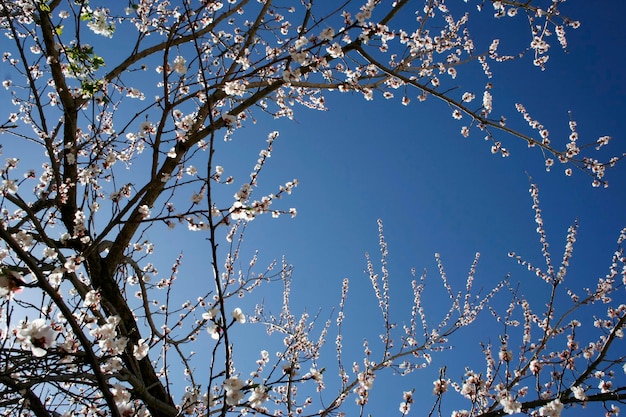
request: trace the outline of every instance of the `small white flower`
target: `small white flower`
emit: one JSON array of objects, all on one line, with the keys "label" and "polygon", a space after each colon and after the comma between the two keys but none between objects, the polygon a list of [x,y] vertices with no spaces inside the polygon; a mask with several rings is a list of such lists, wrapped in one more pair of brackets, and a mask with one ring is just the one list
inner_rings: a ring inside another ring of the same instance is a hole
[{"label": "small white flower", "polygon": [[310,370],[311,378],[317,382],[322,382],[323,378],[323,373],[318,370],[314,368],[310,368]]},{"label": "small white flower", "polygon": [[101,297],[99,293],[98,292],[94,290],[90,290],[85,296],[84,301],[83,303],[85,307],[90,308],[98,308],[100,301]]},{"label": "small white flower", "polygon": [[13,294],[21,291],[21,287],[20,282],[23,282],[23,278],[18,272],[4,269],[6,270],[0,270],[0,298],[5,297],[12,297]]},{"label": "small white flower", "polygon": [[219,339],[220,333],[220,328],[215,324],[211,324],[207,329],[207,331],[210,335],[212,339],[217,340]]},{"label": "small white flower", "polygon": [[601,380],[599,384],[598,383],[598,388],[600,389],[602,393],[607,393],[611,392],[612,386],[612,381],[609,381]]},{"label": "small white flower", "polygon": [[218,309],[217,308],[213,308],[208,311],[202,314],[202,318],[208,321],[216,317],[218,313]]},{"label": "small white flower", "polygon": [[198,400],[198,393],[196,389],[189,391],[185,392],[181,400],[182,404],[182,409],[185,414],[189,415],[194,413],[195,407]]},{"label": "small white flower", "polygon": [[462,101],[465,102],[471,102],[475,97],[475,95],[474,94],[469,92],[465,92],[462,97]]},{"label": "small white flower", "polygon": [[512,360],[513,359],[513,355],[512,351],[507,349],[506,345],[502,346],[498,354],[500,361],[504,361],[508,362]]},{"label": "small white flower", "polygon": [[224,91],[227,95],[232,96],[241,96],[245,94],[246,90],[246,86],[244,82],[239,80],[235,80],[237,81],[226,82],[224,85]]},{"label": "small white flower", "polygon": [[235,308],[231,314],[234,319],[238,322],[243,324],[244,323],[246,322],[246,318],[244,314],[240,308]]},{"label": "small white flower", "polygon": [[139,137],[144,138],[149,134],[154,133],[156,132],[155,128],[152,122],[148,121],[145,121],[139,124]]},{"label": "small white flower", "polygon": [[560,417],[562,410],[564,406],[559,399],[555,399],[549,403],[539,409],[540,416],[545,417]]},{"label": "small white flower", "polygon": [[323,30],[322,31],[319,36],[319,39],[323,41],[331,41],[333,38],[335,34],[334,29],[329,27]]},{"label": "small white flower", "polygon": [[[224,388],[226,392],[227,396],[227,403],[230,405],[235,405],[242,401],[243,398],[243,394],[240,389],[244,387],[244,382],[240,378],[236,377],[230,377],[224,381]],[[229,401],[229,397],[232,399]]]},{"label": "small white flower", "polygon": [[433,395],[440,395],[446,392],[447,392],[448,384],[448,380],[438,379],[432,382],[434,387],[433,390]]},{"label": "small white flower", "polygon": [[111,38],[115,30],[115,22],[107,22],[108,12],[102,9],[98,9],[92,13],[91,20],[86,25],[96,34],[104,36]]},{"label": "small white flower", "polygon": [[308,39],[306,37],[302,36],[295,41],[294,46],[297,49],[299,49],[306,45],[308,43]]},{"label": "small white flower", "polygon": [[338,43],[333,43],[330,47],[326,48],[326,50],[330,55],[333,58],[340,58],[344,56],[344,54],[341,47]]},{"label": "small white flower", "polygon": [[174,61],[173,64],[173,70],[177,73],[181,75],[183,75],[187,72],[186,61],[183,56],[177,56]]},{"label": "small white flower", "polygon": [[149,346],[146,344],[144,339],[139,339],[138,344],[134,346],[133,351],[133,355],[135,359],[140,360],[147,356],[149,350]]},{"label": "small white flower", "polygon": [[510,395],[508,395],[500,400],[500,404],[502,405],[503,409],[504,412],[510,415],[518,413],[522,412],[521,411],[521,403],[514,400],[513,399]]},{"label": "small white flower", "polygon": [[259,385],[252,390],[251,394],[248,401],[253,409],[263,404],[269,397],[267,393],[267,389],[264,385]]},{"label": "small white flower", "polygon": [[0,187],[0,191],[4,192],[5,193],[13,194],[17,193],[18,187],[14,180],[2,180],[2,184]]},{"label": "small white flower", "polygon": [[228,127],[229,126],[234,125],[236,122],[236,118],[234,115],[228,114],[224,114],[222,117],[222,118]]},{"label": "small white flower", "polygon": [[146,219],[150,217],[151,213],[151,212],[148,206],[146,205],[141,205],[138,210],[140,214],[141,214],[143,219]]},{"label": "small white flower", "polygon": [[47,355],[47,349],[55,346],[57,333],[46,323],[44,319],[40,318],[32,321],[30,323],[24,322],[21,323],[21,328],[17,329],[16,333],[16,337],[20,342],[23,349],[30,349],[35,357],[41,357]]},{"label": "small white flower", "polygon": [[194,192],[191,198],[191,201],[196,204],[200,203],[203,200],[204,196],[202,193],[198,193]]},{"label": "small white flower", "polygon": [[237,390],[235,391],[227,391],[226,399],[226,403],[229,405],[233,406],[238,404],[242,402],[244,395],[243,391]]},{"label": "small white flower", "polygon": [[56,259],[58,255],[55,249],[53,248],[47,247],[43,249],[43,254],[46,259]]},{"label": "small white flower", "polygon": [[575,398],[581,401],[585,401],[587,397],[586,396],[583,388],[579,386],[573,386],[571,389],[573,394]]},{"label": "small white flower", "polygon": [[230,377],[224,381],[224,386],[227,391],[230,390],[238,390],[242,388],[244,384],[243,383],[243,382],[240,378],[236,377]]}]

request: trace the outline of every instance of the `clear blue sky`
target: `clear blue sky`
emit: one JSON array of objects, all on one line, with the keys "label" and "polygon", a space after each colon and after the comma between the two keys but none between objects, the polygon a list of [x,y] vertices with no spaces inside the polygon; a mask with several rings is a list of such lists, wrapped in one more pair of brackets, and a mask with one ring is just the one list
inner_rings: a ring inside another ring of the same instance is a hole
[{"label": "clear blue sky", "polygon": [[[529,175],[538,186],[553,259],[557,265],[562,256],[567,229],[577,217],[580,228],[566,284],[571,289],[593,286],[608,270],[619,232],[626,224],[626,167],[622,164],[608,172],[609,189],[592,188],[590,178],[579,172],[567,178],[559,164],[546,174],[542,154],[511,137],[500,136],[513,155],[505,159],[490,154],[490,145],[476,132],[467,140],[458,135],[462,123],[452,120],[447,106],[432,100],[403,107],[398,100],[384,100],[379,94],[373,102],[366,102],[358,95],[325,94],[329,111],[322,113],[302,110],[296,113],[295,122],[266,121],[238,133],[237,141],[247,147],[255,137],[262,140],[268,130],[280,129],[270,165],[260,181],[269,187],[295,177],[301,181],[296,192],[281,204],[298,207],[297,219],[259,219],[250,227],[246,242],[252,247],[262,247],[262,255],[271,258],[283,254],[295,266],[293,299],[313,313],[321,304],[326,312],[337,303],[342,279],[351,278],[351,290],[347,313],[350,326],[344,342],[360,353],[362,338],[367,334],[372,343],[377,339],[372,327],[381,323],[365,269],[365,251],[378,261],[376,218],[383,219],[390,255],[392,315],[397,323],[407,322],[410,309],[410,268],[428,269],[433,311],[442,302],[434,253],[439,252],[454,287],[461,291],[475,252],[481,252],[475,287],[488,289],[510,272],[514,283],[521,282],[521,291],[540,308],[548,288],[506,256],[512,250],[543,266],[529,192]],[[578,125],[581,143],[593,141],[602,134],[615,138],[610,150],[619,155],[625,149],[623,109],[626,105],[626,82],[620,52],[626,44],[626,35],[619,28],[626,6],[622,1],[602,1],[603,7],[574,1],[565,5],[562,12],[583,23],[578,30],[568,30],[568,54],[553,46],[546,71],[542,72],[528,60],[494,65],[495,114],[504,114],[512,126],[525,127],[512,104],[520,102],[551,131],[553,143],[566,144],[570,109]],[[498,346],[497,328],[488,318],[450,343],[456,348],[436,358],[433,368],[385,386],[381,383],[371,414],[379,417],[397,409],[402,389],[424,388],[425,402],[417,405],[422,414],[430,407],[432,383],[441,365],[448,364],[448,375],[458,381],[467,365],[483,371],[484,363],[476,335]],[[495,303],[503,309],[509,299],[503,292]],[[506,32],[502,33],[501,47],[506,51]],[[591,316],[582,322],[590,327]],[[448,401],[461,397],[453,393]],[[565,414],[574,416],[580,409]],[[255,161],[253,151],[248,161]]]},{"label": "clear blue sky", "polygon": [[[277,190],[278,185],[297,177],[301,183],[292,195],[277,204],[280,208],[297,207],[296,219],[260,217],[247,228],[244,254],[260,249],[260,264],[284,256],[295,267],[292,298],[294,312],[321,310],[320,326],[338,303],[342,279],[348,277],[351,283],[344,342],[347,363],[360,358],[364,336],[375,346],[381,321],[365,269],[365,251],[379,259],[376,219],[383,219],[390,255],[392,319],[400,325],[408,321],[411,307],[410,268],[428,269],[426,306],[434,324],[448,307],[440,288],[434,253],[439,251],[454,289],[461,290],[476,251],[481,253],[475,288],[486,292],[510,272],[512,283],[521,282],[521,290],[540,310],[548,288],[506,256],[512,250],[543,266],[529,194],[529,175],[538,186],[553,258],[557,264],[561,257],[567,229],[577,217],[581,226],[566,284],[573,289],[590,286],[607,271],[620,229],[626,225],[626,169],[623,164],[608,172],[609,189],[591,188],[591,178],[579,172],[567,178],[560,164],[546,174],[542,153],[509,136],[499,136],[512,155],[506,159],[490,154],[490,146],[477,131],[467,140],[458,134],[463,123],[450,118],[451,109],[433,99],[419,104],[413,93],[410,106],[402,106],[398,99],[386,100],[377,94],[373,102],[365,102],[359,94],[325,93],[328,113],[297,109],[294,121],[274,120],[258,114],[259,122],[237,131],[233,141],[218,148],[215,162],[224,166],[227,174],[235,173],[235,186],[245,181],[269,132],[280,130],[270,161],[260,177],[257,197]],[[578,30],[568,30],[568,54],[553,45],[547,70],[542,72],[527,59],[493,66],[495,114],[506,116],[510,125],[525,130],[525,124],[513,107],[519,101],[550,130],[553,142],[564,146],[568,133],[569,110],[577,122],[581,143],[592,142],[604,134],[615,138],[609,150],[618,154],[626,148],[623,134],[626,85],[617,52],[625,46],[626,34],[615,30],[626,5],[616,0],[604,10],[579,1],[566,4],[562,11],[583,23]],[[377,417],[396,410],[403,390],[413,389],[423,397],[414,411],[430,406],[432,383],[442,365],[448,364],[448,377],[458,381],[467,365],[481,372],[485,367],[478,340],[498,346],[498,326],[485,314],[481,322],[451,340],[453,350],[434,357],[433,367],[402,379],[378,380],[370,412]],[[177,229],[177,243],[158,247],[157,254],[172,258],[181,249],[185,256],[178,284],[181,299],[194,298],[196,275],[205,271],[203,235],[190,236]],[[248,313],[261,296],[273,312],[279,312],[282,288],[276,283],[241,301]],[[248,342],[263,330],[240,329],[239,359],[253,362],[267,345]],[[326,351],[327,383],[330,387],[334,371],[334,341],[332,331]],[[502,52],[506,52],[509,26],[507,21],[494,26],[500,32]],[[449,395],[444,409],[467,408],[457,393]],[[504,310],[510,298],[505,292],[493,304]],[[486,83],[459,77],[460,88]],[[480,34],[480,15],[469,29]],[[525,37],[510,39],[513,44],[529,42]],[[582,322],[590,327],[591,316]],[[160,268],[168,270],[170,260]]]}]

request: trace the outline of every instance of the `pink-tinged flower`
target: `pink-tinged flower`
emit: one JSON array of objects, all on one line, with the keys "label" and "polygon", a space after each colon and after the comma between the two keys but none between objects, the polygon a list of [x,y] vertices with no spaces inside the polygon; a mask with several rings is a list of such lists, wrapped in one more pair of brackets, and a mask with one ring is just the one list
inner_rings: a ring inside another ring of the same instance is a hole
[{"label": "pink-tinged flower", "polygon": [[240,378],[236,377],[230,377],[224,381],[224,388],[226,392],[226,403],[229,405],[236,405],[243,401],[244,393],[240,390],[244,387],[244,382]]},{"label": "pink-tinged flower", "polygon": [[149,350],[149,346],[146,344],[144,339],[139,339],[138,344],[134,346],[133,351],[133,355],[135,359],[140,360],[147,356]]},{"label": "pink-tinged flower", "polygon": [[131,397],[130,393],[127,388],[122,385],[116,382],[110,390],[113,396],[114,400],[118,405],[122,404],[126,404],[131,401]]},{"label": "pink-tinged flower", "polygon": [[173,70],[177,73],[181,75],[183,75],[187,72],[186,61],[183,56],[177,56],[173,62]]},{"label": "pink-tinged flower", "polygon": [[15,194],[19,188],[14,180],[2,180],[2,185],[0,186],[0,190],[5,193],[11,194]]},{"label": "pink-tinged flower", "polygon": [[508,395],[500,400],[500,404],[502,405],[503,409],[504,412],[510,415],[518,413],[522,412],[521,411],[521,403],[516,401],[509,395]]},{"label": "pink-tinged flower", "polygon": [[252,408],[256,408],[263,404],[269,397],[266,386],[261,385],[256,386],[251,392],[250,396],[248,400]]},{"label": "pink-tinged flower", "polygon": [[310,375],[312,379],[318,382],[322,382],[323,380],[323,373],[324,369],[321,370],[323,371],[320,371],[314,368],[310,368]]},{"label": "pink-tinged flower", "polygon": [[244,387],[244,383],[240,378],[236,377],[230,377],[224,381],[224,389],[227,391],[232,391],[239,390]]},{"label": "pink-tinged flower", "polygon": [[45,356],[48,349],[56,345],[56,340],[57,332],[52,329],[45,321],[46,320],[40,318],[29,322],[21,322],[21,328],[17,329],[15,333],[16,337],[20,342],[23,349],[30,349],[35,357],[40,357]]},{"label": "pink-tinged flower", "polygon": [[432,382],[434,386],[433,391],[433,395],[440,395],[446,392],[448,387],[448,380],[439,379]]},{"label": "pink-tinged flower", "polygon": [[237,81],[232,81],[224,83],[224,91],[227,95],[232,96],[240,96],[244,95],[246,91],[246,87],[245,83],[239,80],[235,80]]},{"label": "pink-tinged flower", "polygon": [[235,124],[236,122],[236,118],[234,115],[228,114],[224,114],[222,117],[227,126],[231,126]]},{"label": "pink-tinged flower", "polygon": [[327,48],[326,49],[326,50],[330,55],[333,58],[340,58],[344,56],[344,55],[343,51],[341,47],[338,43],[334,43],[334,44]]},{"label": "pink-tinged flower", "polygon": [[11,298],[13,294],[20,292],[22,289],[22,285],[23,281],[21,275],[17,272],[6,269],[2,269],[0,273],[0,298],[4,297]]},{"label": "pink-tinged flower", "polygon": [[585,394],[584,388],[583,388],[579,386],[573,386],[571,389],[572,393],[573,393],[575,398],[581,401],[585,401],[587,398]]},{"label": "pink-tinged flower", "polygon": [[323,29],[319,36],[319,39],[323,41],[331,41],[333,38],[335,34],[334,29],[329,27],[327,28]]},{"label": "pink-tinged flower", "polygon": [[303,37],[298,38],[294,43],[294,47],[297,49],[299,49],[303,47],[308,43],[308,39],[307,38],[302,36]]},{"label": "pink-tinged flower", "polygon": [[220,327],[215,324],[211,324],[207,329],[207,331],[213,339],[218,340],[220,336]]},{"label": "pink-tinged flower", "polygon": [[85,307],[97,309],[99,306],[101,299],[101,298],[100,294],[96,291],[95,290],[91,290],[85,295],[84,304]]},{"label": "pink-tinged flower", "polygon": [[239,390],[235,390],[237,391],[233,391],[227,392],[226,399],[226,403],[229,405],[233,406],[238,404],[242,402],[243,401],[244,393]]},{"label": "pink-tinged flower", "polygon": [[508,362],[512,360],[513,356],[512,351],[507,349],[506,345],[505,345],[503,346],[502,346],[498,354],[500,361],[504,361]]},{"label": "pink-tinged flower", "polygon": [[194,413],[196,406],[198,402],[198,395],[197,388],[189,391],[185,392],[181,400],[181,404],[182,410],[185,414],[189,415]]},{"label": "pink-tinged flower", "polygon": [[475,97],[475,95],[474,94],[469,92],[465,92],[462,97],[462,101],[465,102],[471,102]]},{"label": "pink-tinged flower", "polygon": [[534,375],[537,375],[540,371],[542,367],[542,364],[537,360],[533,360],[530,362],[530,366],[529,368]]},{"label": "pink-tinged flower", "polygon": [[541,417],[560,417],[562,409],[564,408],[564,406],[559,399],[555,399],[549,403],[544,406],[540,408],[539,412]]},{"label": "pink-tinged flower", "polygon": [[151,213],[151,212],[148,206],[146,205],[141,205],[138,210],[140,214],[141,214],[143,219],[146,219],[150,217]]},{"label": "pink-tinged flower", "polygon": [[602,393],[607,393],[611,391],[612,387],[612,381],[607,381],[601,380],[598,386]]}]

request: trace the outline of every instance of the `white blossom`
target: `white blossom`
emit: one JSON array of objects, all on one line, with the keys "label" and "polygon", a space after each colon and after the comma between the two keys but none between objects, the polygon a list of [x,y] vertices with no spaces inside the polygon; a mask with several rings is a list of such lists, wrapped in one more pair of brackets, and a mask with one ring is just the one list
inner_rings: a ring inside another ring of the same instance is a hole
[{"label": "white blossom", "polygon": [[343,51],[341,47],[338,43],[333,43],[330,47],[326,48],[326,50],[330,55],[333,58],[340,58],[344,56],[344,55]]},{"label": "white blossom", "polygon": [[584,388],[583,388],[579,386],[573,386],[571,389],[573,393],[575,398],[581,401],[585,401],[587,397],[586,397],[585,393]]},{"label": "white blossom", "polygon": [[224,91],[227,95],[234,96],[241,96],[245,94],[246,90],[246,86],[244,82],[240,80],[235,81],[227,82],[224,85]]},{"label": "white blossom", "polygon": [[174,59],[173,64],[173,70],[177,73],[181,75],[184,75],[187,71],[186,62],[185,58],[181,56],[178,56]]},{"label": "white blossom", "polygon": [[540,416],[545,417],[560,417],[562,411],[564,407],[559,399],[555,399],[549,403],[539,409]]},{"label": "white blossom", "polygon": [[92,14],[91,19],[86,25],[96,34],[104,36],[111,38],[115,30],[115,23],[107,20],[108,16],[108,12],[104,9],[96,9]]},{"label": "white blossom", "polygon": [[56,340],[57,332],[52,329],[46,322],[44,319],[40,318],[29,322],[21,322],[20,326],[15,333],[18,340],[21,343],[22,349],[30,349],[35,357],[41,357],[46,355],[48,349],[56,346]]},{"label": "white blossom", "polygon": [[334,29],[330,27],[323,29],[319,36],[319,39],[323,41],[331,41],[333,38],[335,34]]},{"label": "white blossom", "polygon": [[269,397],[266,386],[259,385],[252,390],[248,399],[249,403],[252,408],[256,408],[263,404]]},{"label": "white blossom", "polygon": [[149,348],[148,344],[146,344],[144,339],[139,339],[138,344],[133,347],[133,355],[135,359],[140,360],[147,356],[149,349]]},{"label": "white blossom", "polygon": [[246,322],[246,318],[244,314],[240,308],[235,308],[231,314],[232,316],[235,320],[236,321],[243,324],[244,323]]},{"label": "white blossom", "polygon": [[514,400],[510,395],[506,395],[506,397],[505,397],[500,400],[500,404],[502,405],[503,409],[504,412],[510,415],[518,413],[522,412],[521,411],[521,403]]}]

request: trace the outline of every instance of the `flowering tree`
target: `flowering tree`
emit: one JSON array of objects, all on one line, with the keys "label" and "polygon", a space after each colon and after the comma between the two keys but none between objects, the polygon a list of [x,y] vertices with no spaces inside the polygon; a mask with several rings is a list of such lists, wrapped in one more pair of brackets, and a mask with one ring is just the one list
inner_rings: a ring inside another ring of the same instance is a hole
[{"label": "flowering tree", "polygon": [[[242,260],[242,236],[248,223],[262,214],[295,216],[297,211],[276,201],[292,192],[298,181],[290,180],[264,196],[252,198],[278,132],[271,132],[247,180],[235,179],[218,162],[239,129],[252,123],[257,112],[290,119],[297,105],[322,110],[326,91],[357,92],[369,101],[378,95],[403,101],[439,99],[451,106],[453,118],[469,120],[460,133],[485,135],[493,153],[508,156],[503,140],[520,140],[542,149],[547,169],[560,160],[569,176],[576,168],[590,174],[594,186],[604,185],[604,170],[620,159],[597,160],[592,152],[610,141],[603,136],[591,147],[579,146],[575,120],[569,122],[571,137],[559,147],[551,143],[548,130],[518,103],[517,108],[530,127],[526,132],[508,127],[504,118],[493,115],[491,67],[495,62],[530,57],[534,66],[545,67],[551,42],[566,47],[565,30],[579,25],[559,13],[560,0],[467,2],[448,7],[443,0],[342,2],[284,1],[131,1],[126,8],[112,2],[0,0],[4,70],[11,74],[3,83],[13,100],[2,105],[0,132],[17,140],[5,143],[6,162],[1,171],[0,378],[0,407],[5,415],[66,416],[151,416],[251,414],[329,416],[365,412],[377,375],[388,369],[404,375],[424,368],[457,330],[470,325],[498,291],[512,289],[510,309],[495,315],[504,326],[498,346],[485,345],[486,371],[469,370],[461,381],[451,381],[443,368],[434,383],[435,403],[424,411],[439,415],[446,391],[457,390],[467,406],[452,416],[491,416],[519,413],[558,417],[564,407],[596,402],[616,415],[615,403],[626,399],[626,387],[618,384],[625,358],[619,352],[626,307],[610,300],[624,285],[623,230],[609,274],[580,295],[569,290],[569,305],[556,307],[577,231],[572,226],[560,266],[550,259],[535,187],[530,187],[546,266],[542,269],[510,254],[544,281],[551,292],[545,306],[532,306],[506,279],[481,298],[473,293],[474,262],[462,292],[455,293],[438,258],[443,286],[450,296],[449,312],[435,324],[425,313],[422,301],[424,277],[413,277],[414,307],[403,328],[396,327],[389,314],[387,251],[381,228],[382,274],[370,260],[367,267],[384,322],[380,347],[365,346],[361,363],[345,364],[342,335],[349,282],[344,281],[336,318],[314,333],[315,316],[293,314],[289,305],[291,269],[287,263],[273,263],[259,271],[256,258]],[[183,257],[172,254],[170,274],[163,274],[150,256],[162,242],[148,239],[175,228],[197,233],[208,241],[207,269],[193,289],[194,300],[177,305],[177,276]],[[514,55],[500,55],[497,38],[483,45],[475,41],[466,25],[473,14],[530,21],[532,42]],[[250,321],[284,337],[276,355],[268,353],[272,338],[259,342],[257,359],[239,355],[234,330]],[[273,279],[283,281],[282,310],[274,316],[261,307],[246,314],[237,301]],[[602,303],[608,316],[596,319],[597,338],[579,341],[575,312]],[[463,68],[475,63],[484,71],[484,85],[477,89],[455,90],[463,78]],[[401,415],[408,415],[416,393],[407,390],[398,400]],[[324,342],[333,333],[337,357],[322,357]]]}]

